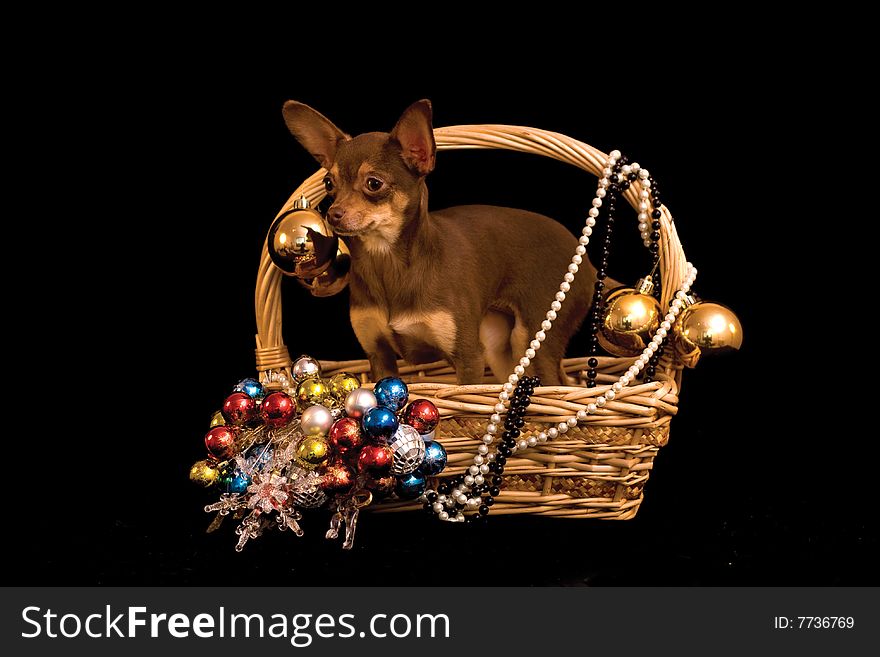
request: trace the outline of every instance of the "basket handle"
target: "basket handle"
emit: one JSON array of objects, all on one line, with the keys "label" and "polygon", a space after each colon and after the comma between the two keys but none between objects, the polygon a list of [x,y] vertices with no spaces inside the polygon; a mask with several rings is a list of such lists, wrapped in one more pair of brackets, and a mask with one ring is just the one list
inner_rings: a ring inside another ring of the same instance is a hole
[{"label": "basket handle", "polygon": [[[528,127],[500,125],[462,125],[434,129],[437,150],[474,149],[494,149],[511,150],[545,156],[576,166],[597,176],[601,174],[607,155],[589,145],[561,134]],[[273,265],[264,242],[255,291],[255,307],[257,327],[256,344],[256,363],[258,372],[283,371],[289,379],[292,361],[282,338],[281,287],[282,273]],[[686,259],[670,213],[666,207],[661,206],[659,250],[662,287],[661,304],[665,307],[670,301],[683,280],[686,269]],[[315,206],[326,196],[322,180],[327,171],[322,168],[304,181],[293,193],[276,216],[283,214],[292,208],[294,202],[304,195]],[[638,205],[641,186],[637,180],[623,195],[634,208]]]}]

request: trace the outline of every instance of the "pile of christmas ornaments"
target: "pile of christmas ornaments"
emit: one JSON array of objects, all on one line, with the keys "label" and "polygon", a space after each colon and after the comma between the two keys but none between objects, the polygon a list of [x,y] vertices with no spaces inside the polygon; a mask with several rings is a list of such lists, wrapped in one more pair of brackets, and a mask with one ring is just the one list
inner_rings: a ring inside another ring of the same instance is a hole
[{"label": "pile of christmas ornaments", "polygon": [[334,511],[328,538],[338,538],[340,527],[345,526],[344,548],[351,548],[359,510],[373,500],[395,495],[401,499],[414,499],[424,494],[428,477],[440,474],[447,462],[445,448],[433,439],[439,420],[438,408],[428,399],[409,400],[408,388],[400,378],[390,377],[379,380],[372,389],[364,388],[353,374],[341,373],[323,379],[318,361],[302,355],[293,365],[294,384],[288,391],[269,391],[257,379],[242,379],[214,415],[204,441],[209,457],[192,465],[189,479],[204,486],[220,489],[220,500],[205,507],[206,511],[218,513],[215,525],[230,514],[239,518],[237,550],[272,526],[301,535],[301,510],[325,507]]}]

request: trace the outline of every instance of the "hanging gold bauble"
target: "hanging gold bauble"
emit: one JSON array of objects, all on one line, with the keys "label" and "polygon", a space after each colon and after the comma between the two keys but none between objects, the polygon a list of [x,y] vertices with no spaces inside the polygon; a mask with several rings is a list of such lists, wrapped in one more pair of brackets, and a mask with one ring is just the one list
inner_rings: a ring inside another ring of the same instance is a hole
[{"label": "hanging gold bauble", "polygon": [[605,300],[605,311],[597,337],[602,348],[613,355],[626,357],[639,355],[650,342],[659,325],[661,315],[659,302],[650,294],[653,286],[649,279],[641,279],[636,288],[620,287],[610,291]]},{"label": "hanging gold bauble", "polygon": [[687,307],[681,314],[674,330],[675,337],[690,349],[698,349],[704,353],[718,353],[731,350],[738,350],[742,344],[742,328],[739,320],[733,311],[719,304],[701,301]]},{"label": "hanging gold bauble", "polygon": [[222,426],[226,424],[226,421],[222,414],[221,410],[216,410],[213,414],[210,421],[210,428],[217,426]]},{"label": "hanging gold bauble", "polygon": [[295,277],[312,279],[318,277],[330,268],[339,249],[339,241],[320,214],[310,207],[308,200],[304,196],[295,202],[292,209],[275,219],[270,228],[267,238],[267,249],[274,264],[284,273]]},{"label": "hanging gold bauble", "polygon": [[339,293],[347,287],[349,279],[349,274],[351,267],[351,258],[345,245],[340,239],[336,258],[327,270],[315,278],[307,279],[297,278],[298,283],[316,297],[328,297]]}]

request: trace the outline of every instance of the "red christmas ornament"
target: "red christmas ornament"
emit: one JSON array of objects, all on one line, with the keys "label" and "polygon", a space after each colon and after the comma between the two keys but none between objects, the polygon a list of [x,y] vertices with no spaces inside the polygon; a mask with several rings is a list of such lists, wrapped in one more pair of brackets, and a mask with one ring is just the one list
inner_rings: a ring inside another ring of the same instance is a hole
[{"label": "red christmas ornament", "polygon": [[244,392],[236,392],[229,395],[223,403],[221,413],[228,424],[238,425],[242,425],[256,418],[256,401]]},{"label": "red christmas ornament", "polygon": [[231,458],[235,452],[235,434],[232,428],[226,425],[222,425],[211,428],[205,436],[205,444],[208,451],[215,459],[224,460]]},{"label": "red christmas ornament", "polygon": [[411,402],[406,408],[403,413],[403,423],[411,425],[421,434],[427,434],[434,430],[439,422],[440,416],[438,409],[431,401],[424,399],[418,399]]},{"label": "red christmas ornament", "polygon": [[322,490],[329,494],[340,493],[344,494],[348,492],[353,488],[356,478],[355,474],[351,467],[337,460],[326,467],[324,476],[320,486]]},{"label": "red christmas ornament", "polygon": [[296,410],[296,404],[290,396],[283,392],[278,391],[269,394],[263,400],[260,409],[260,413],[267,426],[271,428],[277,428],[286,425],[294,415]]},{"label": "red christmas ornament", "polygon": [[358,470],[364,473],[368,473],[375,478],[380,478],[388,475],[392,466],[393,454],[391,448],[386,445],[366,445],[362,449],[358,458]]},{"label": "red christmas ornament", "polygon": [[352,418],[344,417],[336,421],[332,426],[328,434],[329,442],[339,455],[344,455],[350,452],[355,452],[363,446],[364,442],[358,421]]}]

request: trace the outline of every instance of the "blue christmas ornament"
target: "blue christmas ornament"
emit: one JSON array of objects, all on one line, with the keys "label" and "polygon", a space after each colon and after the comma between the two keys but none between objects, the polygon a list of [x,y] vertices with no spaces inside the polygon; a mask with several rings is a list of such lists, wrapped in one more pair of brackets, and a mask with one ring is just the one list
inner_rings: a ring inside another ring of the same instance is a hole
[{"label": "blue christmas ornament", "polygon": [[251,477],[240,470],[236,470],[228,481],[227,486],[227,493],[236,493],[240,494],[245,493],[248,487],[251,483]]},{"label": "blue christmas ornament", "polygon": [[251,378],[245,378],[237,383],[234,388],[234,392],[243,392],[253,399],[260,400],[266,396],[266,391],[263,385],[255,379]]},{"label": "blue christmas ornament", "polygon": [[397,430],[399,425],[398,419],[395,414],[391,409],[380,406],[371,409],[365,414],[362,420],[363,431],[372,439],[383,439],[387,442]]},{"label": "blue christmas ornament", "polygon": [[426,447],[424,460],[418,470],[427,475],[437,475],[445,468],[447,461],[447,454],[445,448],[438,441],[430,441],[425,444]]},{"label": "blue christmas ornament", "polygon": [[426,488],[426,476],[417,470],[407,475],[398,478],[397,483],[395,487],[395,491],[398,497],[402,499],[413,499],[418,497],[423,494]]},{"label": "blue christmas ornament", "polygon": [[267,444],[258,444],[251,448],[247,457],[246,462],[251,469],[262,473],[266,467],[273,462],[273,449]]},{"label": "blue christmas ornament", "polygon": [[376,383],[373,390],[379,405],[390,409],[394,412],[398,412],[406,405],[408,398],[408,387],[400,378],[394,377],[385,377]]}]

